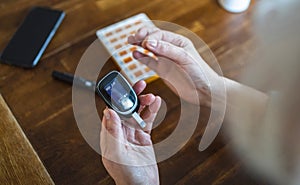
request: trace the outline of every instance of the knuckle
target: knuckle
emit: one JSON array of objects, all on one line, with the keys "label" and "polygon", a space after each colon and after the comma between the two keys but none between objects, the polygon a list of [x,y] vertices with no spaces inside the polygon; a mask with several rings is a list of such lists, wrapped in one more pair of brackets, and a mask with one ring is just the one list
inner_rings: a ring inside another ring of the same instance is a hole
[{"label": "knuckle", "polygon": [[154,29],[152,33],[149,35],[152,36],[153,38],[160,39],[162,36],[162,31],[158,29]]},{"label": "knuckle", "polygon": [[193,45],[193,43],[190,39],[186,38],[185,39],[186,45],[189,45],[187,46],[192,45]]},{"label": "knuckle", "polygon": [[169,45],[168,47],[167,44],[159,41],[157,43],[157,50],[161,53],[168,53],[170,49]]},{"label": "knuckle", "polygon": [[182,44],[184,47],[193,45],[192,41],[188,38],[183,36],[181,36]]},{"label": "knuckle", "polygon": [[137,32],[138,33],[140,33],[148,29],[146,28],[148,27],[142,27],[138,29]]}]

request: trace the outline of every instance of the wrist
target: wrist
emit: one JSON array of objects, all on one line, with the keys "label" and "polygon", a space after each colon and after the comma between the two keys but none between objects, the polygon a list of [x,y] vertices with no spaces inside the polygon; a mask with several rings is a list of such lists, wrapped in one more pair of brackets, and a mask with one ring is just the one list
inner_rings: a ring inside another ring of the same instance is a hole
[{"label": "wrist", "polygon": [[198,92],[200,100],[199,101],[201,106],[206,106],[204,107],[212,108],[212,104],[226,103],[227,94],[226,91],[227,88],[231,88],[228,86],[230,84],[226,81],[230,80],[222,76],[217,76],[213,78],[215,79],[209,82],[207,86],[198,88]]},{"label": "wrist", "polygon": [[228,121],[233,122],[240,119],[235,116],[240,116],[245,118],[246,120],[246,117],[250,117],[254,123],[261,119],[265,111],[268,100],[268,95],[262,92],[255,89],[242,84],[233,80],[227,79],[227,77],[225,81],[226,89],[226,94],[227,98],[226,107],[226,114],[231,116],[225,116]]}]

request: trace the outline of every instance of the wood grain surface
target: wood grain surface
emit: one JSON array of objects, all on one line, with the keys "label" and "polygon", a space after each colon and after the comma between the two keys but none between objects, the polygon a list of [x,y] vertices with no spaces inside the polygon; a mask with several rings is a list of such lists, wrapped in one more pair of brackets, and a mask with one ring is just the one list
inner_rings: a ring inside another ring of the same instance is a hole
[{"label": "wood grain surface", "polygon": [[[70,0],[66,1],[54,0],[1,0],[0,5],[0,51],[4,48],[22,20],[32,6],[47,6],[65,11],[66,16],[38,65],[31,70],[0,64],[0,91],[41,160],[44,164],[55,184],[115,184],[101,163],[101,156],[91,149],[79,132],[73,113],[72,102],[72,88],[67,84],[54,80],[51,76],[52,70],[57,70],[74,73],[81,57],[85,50],[97,39],[95,34],[96,30],[141,12],[146,13],[151,19],[167,21],[183,26],[192,31],[207,43],[217,58],[225,76],[237,80],[243,69],[252,61],[245,60],[249,54],[249,50],[255,48],[257,44],[252,28],[253,24],[253,13],[259,1],[252,1],[250,8],[246,12],[239,14],[231,14],[222,9],[215,0],[157,0],[153,1],[139,0],[120,0],[116,1],[108,0]],[[203,152],[198,152],[198,146],[210,113],[209,109],[202,107],[196,130],[187,144],[175,155],[159,164],[161,184],[165,185],[182,184],[201,184],[238,185],[267,184],[260,179],[255,178],[244,168],[242,163],[231,151],[231,147],[223,132],[221,132],[211,146]],[[168,108],[166,117],[163,121],[153,132],[153,142],[158,142],[169,136],[176,127],[180,113],[180,102],[178,98],[160,79],[148,85],[146,91],[159,95],[164,99]],[[102,70],[100,76],[111,70],[116,68],[113,62],[109,61]],[[101,118],[104,105],[100,99],[96,97],[97,107]],[[11,185],[18,180],[12,179]]]},{"label": "wood grain surface", "polygon": [[49,184],[49,185],[54,184],[48,173],[25,135],[1,95],[0,96],[0,133],[1,137],[0,139],[1,143],[0,148],[0,181],[2,185],[15,184],[29,184],[27,185],[34,184],[40,185]]}]

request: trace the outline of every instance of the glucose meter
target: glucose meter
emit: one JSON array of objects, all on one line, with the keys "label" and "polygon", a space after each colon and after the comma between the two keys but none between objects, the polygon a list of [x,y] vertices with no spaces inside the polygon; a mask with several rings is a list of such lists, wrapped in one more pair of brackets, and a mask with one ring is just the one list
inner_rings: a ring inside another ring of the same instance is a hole
[{"label": "glucose meter", "polygon": [[115,71],[112,71],[106,75],[98,82],[96,87],[96,91],[105,102],[107,106],[114,110],[120,115],[128,118],[132,116],[143,129],[146,125],[146,124],[142,119],[137,112],[139,107],[139,101],[137,96],[134,90],[133,89],[124,77],[119,72]]}]

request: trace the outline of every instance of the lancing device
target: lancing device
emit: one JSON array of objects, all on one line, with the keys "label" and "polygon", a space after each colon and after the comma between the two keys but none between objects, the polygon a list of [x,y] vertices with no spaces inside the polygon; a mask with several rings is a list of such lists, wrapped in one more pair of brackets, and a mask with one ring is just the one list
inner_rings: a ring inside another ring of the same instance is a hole
[{"label": "lancing device", "polygon": [[137,123],[143,128],[145,128],[146,124],[137,112],[139,108],[139,101],[135,92],[127,81],[119,72],[115,71],[112,71],[106,75],[98,82],[96,87],[96,91],[105,102],[107,106],[114,110],[120,115],[128,118],[130,117],[134,118]]},{"label": "lancing device", "polygon": [[75,76],[69,73],[66,73],[53,70],[52,75],[54,78],[68,83],[71,84],[77,85],[88,89],[94,91],[95,91],[96,84],[97,83],[83,78],[81,77]]}]

